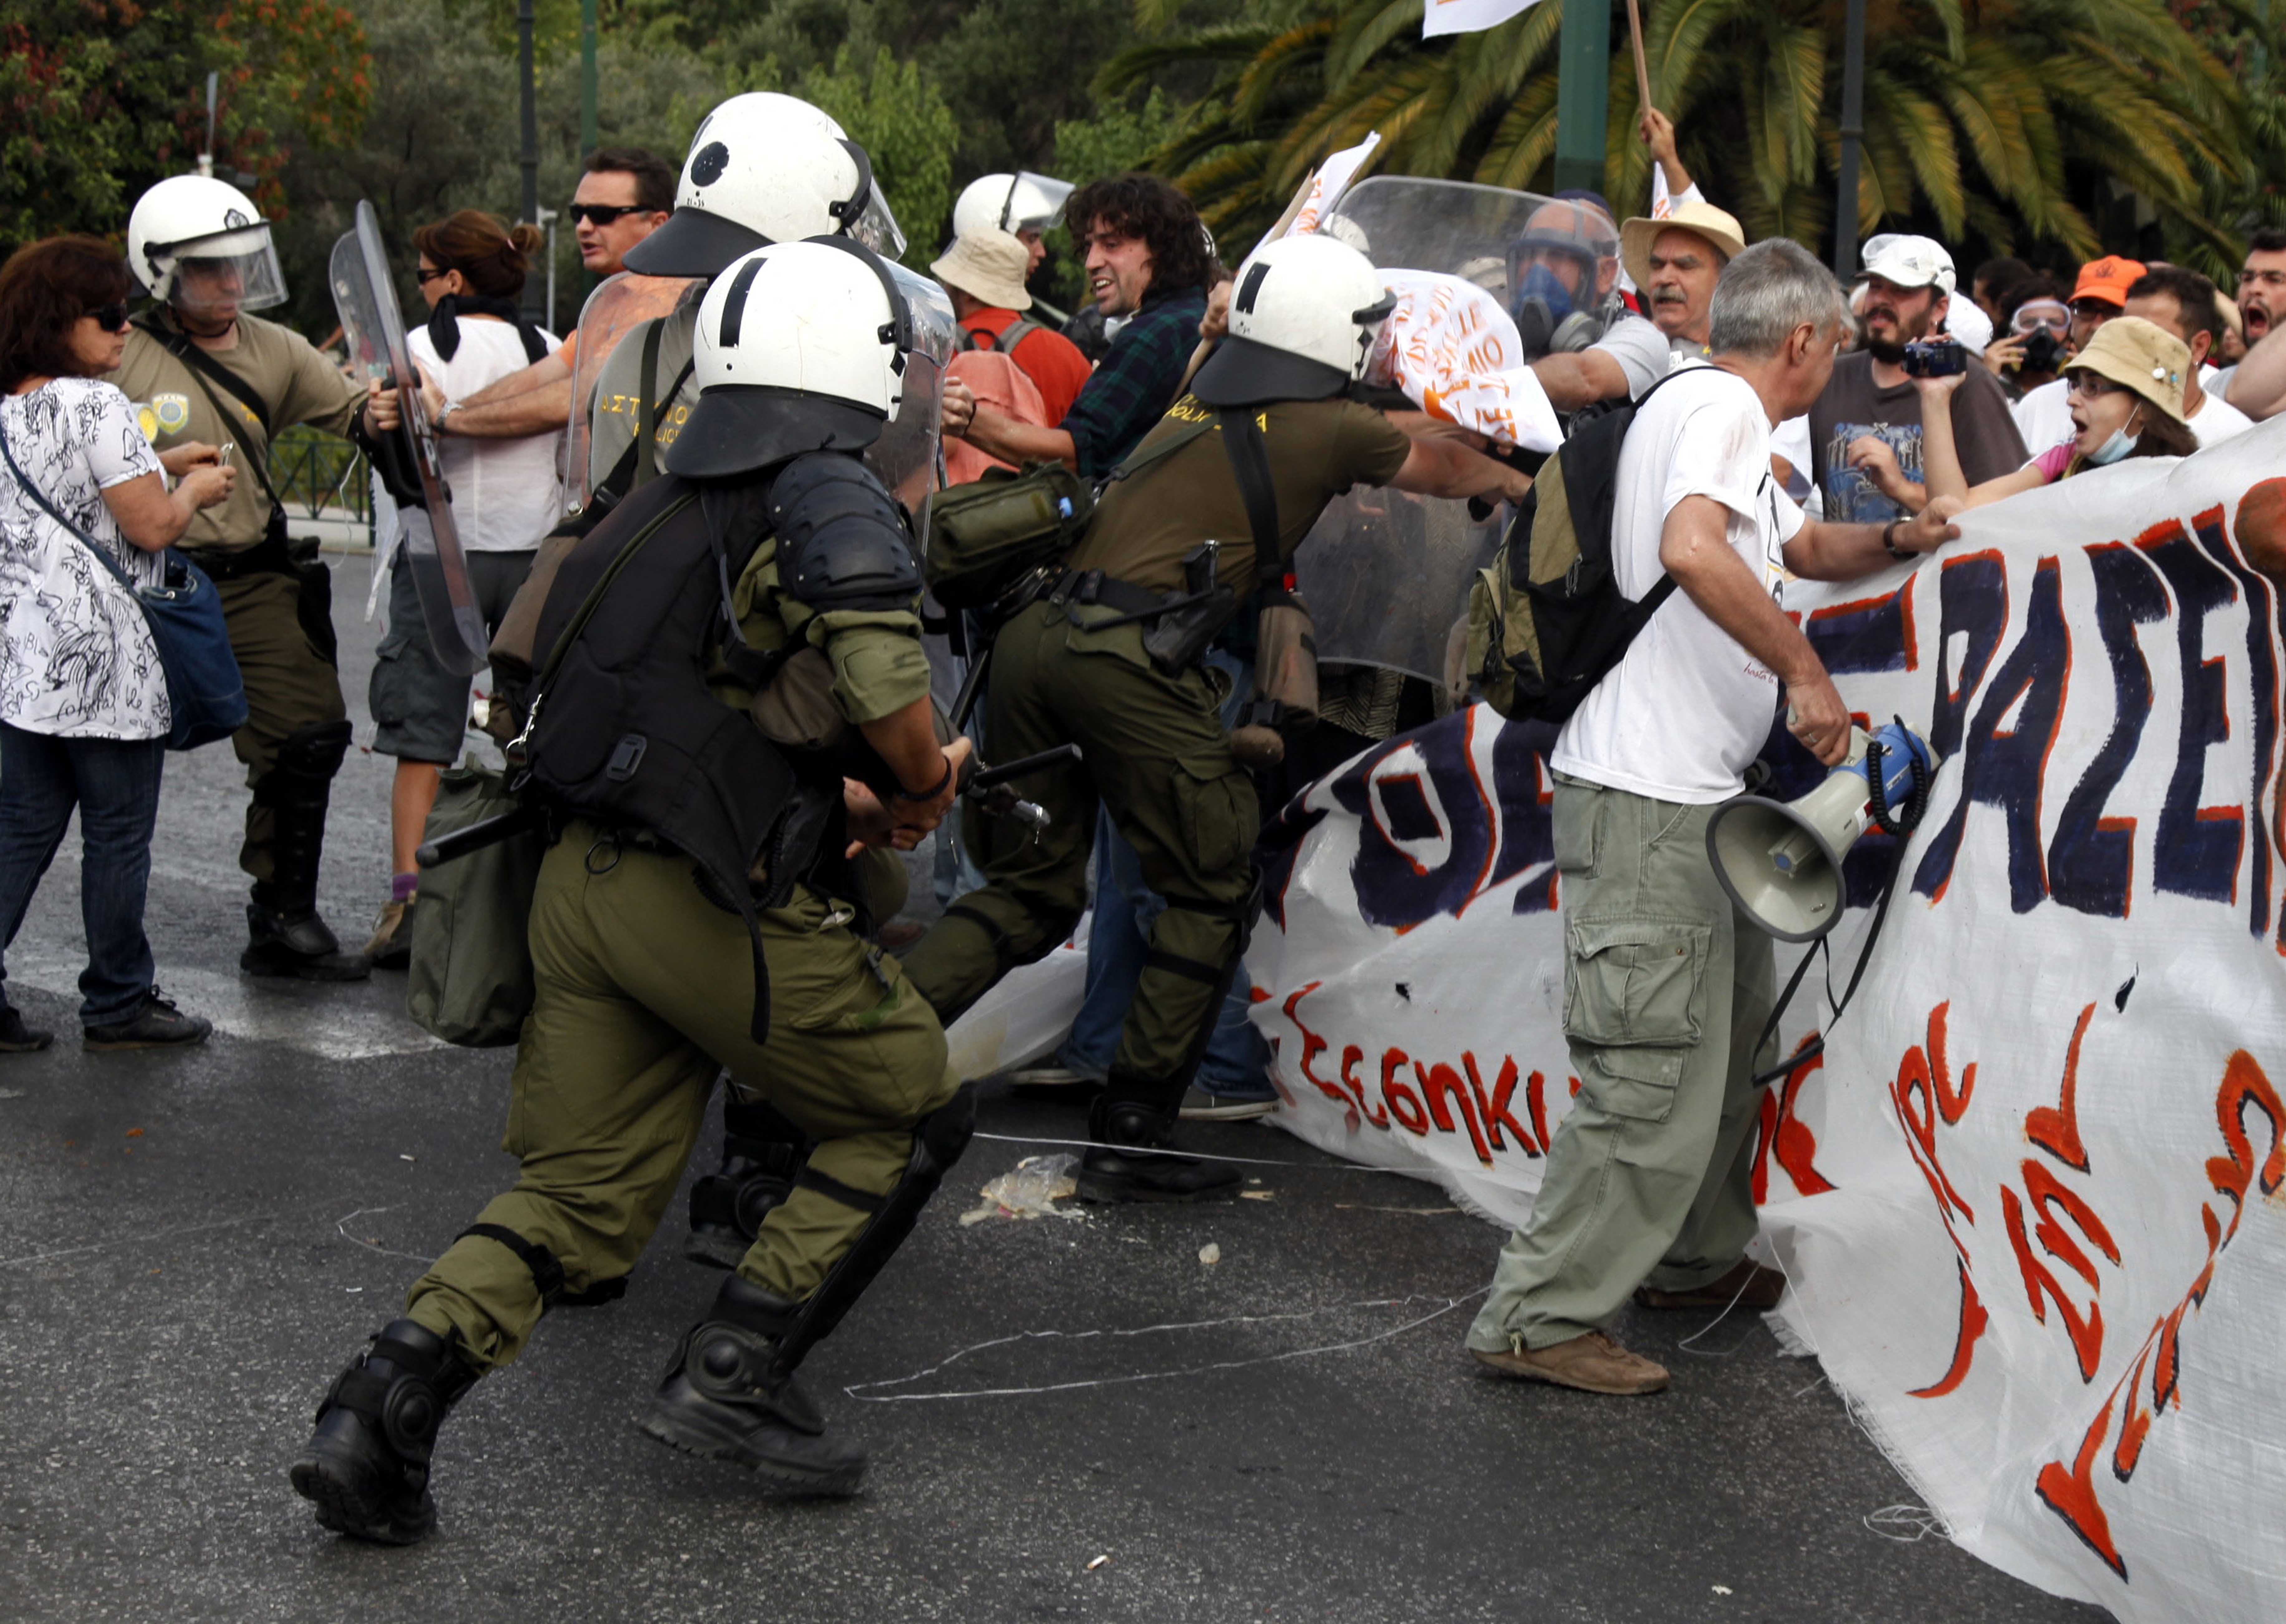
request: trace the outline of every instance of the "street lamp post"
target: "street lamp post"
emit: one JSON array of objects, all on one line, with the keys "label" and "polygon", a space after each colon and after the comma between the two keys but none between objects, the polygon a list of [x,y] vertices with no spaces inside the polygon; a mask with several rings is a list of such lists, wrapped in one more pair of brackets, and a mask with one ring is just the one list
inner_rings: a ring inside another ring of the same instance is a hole
[{"label": "street lamp post", "polygon": [[1865,0],[1848,0],[1846,11],[1842,96],[1839,130],[1841,142],[1835,216],[1833,269],[1836,277],[1847,286],[1857,271],[1859,174],[1864,120]]},{"label": "street lamp post", "polygon": [[[535,0],[518,0],[517,13],[519,54],[521,147],[520,162],[522,184],[521,219],[539,224],[538,147],[535,68]],[[537,290],[527,281],[524,302],[526,314],[537,322],[543,318],[537,306]]]},{"label": "street lamp post", "polygon": [[1610,0],[1565,0],[1559,43],[1559,78],[1554,174],[1556,189],[1604,191],[1609,109]]}]

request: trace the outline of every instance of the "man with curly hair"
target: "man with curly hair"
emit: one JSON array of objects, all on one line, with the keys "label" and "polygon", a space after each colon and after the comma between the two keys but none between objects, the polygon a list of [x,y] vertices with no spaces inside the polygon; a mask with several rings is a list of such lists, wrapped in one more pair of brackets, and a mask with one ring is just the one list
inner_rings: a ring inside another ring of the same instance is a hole
[{"label": "man with curly hair", "polygon": [[1205,313],[1206,293],[1218,274],[1211,241],[1191,200],[1167,181],[1149,175],[1130,173],[1089,183],[1070,197],[1064,216],[1084,254],[1090,294],[1106,318],[1127,318],[1101,362],[1058,427],[1029,425],[977,402],[964,386],[947,386],[943,430],[1013,465],[1058,460],[1092,478],[1115,467],[1173,403]]}]

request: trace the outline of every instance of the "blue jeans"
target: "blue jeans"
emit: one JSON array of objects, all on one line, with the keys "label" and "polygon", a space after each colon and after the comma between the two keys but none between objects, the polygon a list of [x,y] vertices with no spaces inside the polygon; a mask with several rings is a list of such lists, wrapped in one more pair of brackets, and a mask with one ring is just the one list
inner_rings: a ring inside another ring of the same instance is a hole
[{"label": "blue jeans", "polygon": [[133,1016],[154,985],[155,967],[143,924],[153,838],[165,752],[165,740],[125,741],[39,735],[0,723],[0,948],[13,944],[35,891],[59,848],[76,805],[82,828],[82,909],[90,961],[79,979],[83,1025],[100,1024]]},{"label": "blue jeans", "polygon": [[[1095,849],[1095,884],[1084,1000],[1068,1039],[1057,1053],[1057,1064],[1098,1079],[1107,1074],[1147,953],[1149,928],[1167,904],[1144,883],[1138,854],[1100,809]],[[1267,1081],[1268,1044],[1249,1021],[1249,980],[1242,962],[1237,968],[1196,1076],[1196,1085],[1210,1094],[1237,1098],[1274,1098]],[[1235,655],[1217,648],[1207,655],[1208,663],[1234,675],[1233,696],[1224,708],[1226,726],[1251,691],[1251,665]]]}]

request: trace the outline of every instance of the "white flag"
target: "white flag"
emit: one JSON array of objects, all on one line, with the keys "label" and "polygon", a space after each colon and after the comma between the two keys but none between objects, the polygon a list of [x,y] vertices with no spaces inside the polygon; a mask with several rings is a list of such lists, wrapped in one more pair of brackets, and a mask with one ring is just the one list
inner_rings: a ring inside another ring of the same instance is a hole
[{"label": "white flag", "polygon": [[1360,145],[1330,154],[1312,178],[1302,208],[1284,231],[1269,232],[1256,245],[1255,253],[1277,236],[1297,236],[1314,232],[1322,218],[1336,206],[1380,140],[1379,132],[1374,131]]},{"label": "white flag", "polygon": [[1540,0],[1424,0],[1423,38],[1486,30],[1510,20],[1538,4]]}]

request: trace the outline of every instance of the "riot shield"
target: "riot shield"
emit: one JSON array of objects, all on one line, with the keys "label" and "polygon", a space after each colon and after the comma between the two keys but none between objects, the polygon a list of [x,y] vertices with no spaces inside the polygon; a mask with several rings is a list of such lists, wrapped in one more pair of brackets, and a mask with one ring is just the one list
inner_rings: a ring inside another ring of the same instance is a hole
[{"label": "riot shield", "polygon": [[[1449,181],[1376,175],[1353,185],[1318,228],[1367,255],[1400,299],[1369,360],[1368,381],[1396,385],[1431,412],[1508,443],[1547,451],[1557,443],[1555,418],[1528,366],[1540,354],[1520,335],[1511,286],[1546,287],[1550,260],[1565,254],[1541,240],[1559,227],[1583,231],[1578,252],[1556,267],[1599,301],[1617,277],[1618,233],[1597,210],[1525,192]],[[1312,613],[1320,661],[1394,669],[1442,684],[1454,627],[1464,618],[1470,583],[1495,551],[1508,514],[1473,521],[1465,503],[1360,487],[1328,505],[1296,556],[1297,584]]]},{"label": "riot shield", "polygon": [[[686,300],[703,295],[706,279],[653,277],[621,271],[600,283],[583,305],[574,341],[568,443],[568,490],[572,507],[583,510],[593,496],[594,470],[589,466],[595,429],[595,390],[606,364],[622,339],[646,321],[671,314]],[[673,381],[671,373],[660,380],[661,388]]]},{"label": "riot shield", "polygon": [[[902,402],[895,419],[863,458],[869,467],[911,513],[919,514],[925,498],[939,485],[939,446],[944,368],[957,349],[958,334],[950,299],[941,285],[893,261],[887,268],[910,306],[914,341],[905,357]],[[916,537],[925,550],[926,537]]]},{"label": "riot shield", "polygon": [[402,542],[435,655],[441,666],[458,674],[473,675],[488,663],[489,635],[470,584],[437,455],[437,443],[424,410],[374,211],[368,201],[359,200],[353,230],[339,239],[330,256],[329,280],[355,374],[398,388],[402,427],[391,439],[381,476],[398,505]]}]

